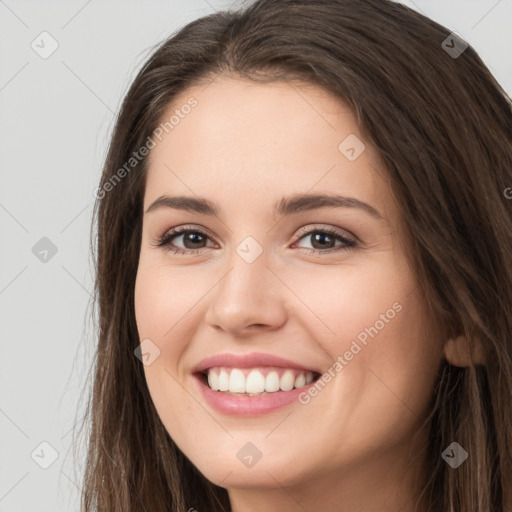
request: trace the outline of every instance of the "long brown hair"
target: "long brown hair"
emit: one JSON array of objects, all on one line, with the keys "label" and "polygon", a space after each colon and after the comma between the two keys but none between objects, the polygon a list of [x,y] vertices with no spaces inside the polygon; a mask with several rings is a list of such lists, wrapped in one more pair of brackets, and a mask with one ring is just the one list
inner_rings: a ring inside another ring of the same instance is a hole
[{"label": "long brown hair", "polygon": [[[124,99],[114,129],[95,204],[93,224],[97,222],[96,276],[94,302],[99,307],[98,343],[94,361],[94,380],[88,404],[88,448],[81,509],[105,512],[160,511],[187,512],[191,507],[210,512],[230,511],[227,490],[207,481],[176,446],[158,417],[147,388],[142,365],[133,352],[139,344],[134,309],[134,289],[141,239],[142,213],[147,157],[126,164],[156,130],[170,101],[189,86],[208,82],[221,73],[264,82],[297,80],[318,85],[337,95],[354,110],[362,134],[376,147],[382,157],[406,228],[405,245],[432,312],[432,320],[448,336],[465,335],[472,346],[480,339],[488,355],[485,363],[462,368],[443,362],[432,398],[432,409],[428,421],[430,439],[426,486],[422,495],[430,511],[463,512],[501,512],[512,505],[512,205],[512,154],[512,102],[470,45],[459,55],[450,54],[449,48],[463,48],[460,41],[447,40],[451,31],[405,6],[388,0],[254,0],[238,10],[219,12],[191,22],[160,45],[139,72]],[[470,454],[467,460],[455,471],[441,457],[441,452],[455,440]]]}]

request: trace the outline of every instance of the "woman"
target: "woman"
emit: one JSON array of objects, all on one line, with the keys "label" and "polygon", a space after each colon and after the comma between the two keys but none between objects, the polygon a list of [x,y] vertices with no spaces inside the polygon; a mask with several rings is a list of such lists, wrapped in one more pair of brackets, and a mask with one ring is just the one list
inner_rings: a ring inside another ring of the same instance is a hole
[{"label": "woman", "polygon": [[97,194],[98,245],[96,290],[99,307],[99,340],[90,410],[91,429],[82,510],[265,511],[503,511],[511,509],[512,449],[512,265],[512,204],[506,192],[512,185],[512,112],[510,100],[471,46],[438,24],[404,6],[387,0],[257,0],[238,12],[219,12],[188,24],[156,50],[135,79],[123,103]]}]

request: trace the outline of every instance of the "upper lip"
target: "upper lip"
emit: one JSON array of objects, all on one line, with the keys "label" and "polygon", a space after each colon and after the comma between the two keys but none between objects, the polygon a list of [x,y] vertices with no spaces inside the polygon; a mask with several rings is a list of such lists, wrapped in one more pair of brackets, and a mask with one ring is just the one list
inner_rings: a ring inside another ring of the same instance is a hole
[{"label": "upper lip", "polygon": [[202,360],[193,370],[193,373],[203,372],[209,368],[216,367],[249,368],[270,366],[275,367],[290,368],[317,373],[317,371],[295,362],[282,357],[264,353],[254,353],[242,355],[237,355],[225,353],[212,356]]}]

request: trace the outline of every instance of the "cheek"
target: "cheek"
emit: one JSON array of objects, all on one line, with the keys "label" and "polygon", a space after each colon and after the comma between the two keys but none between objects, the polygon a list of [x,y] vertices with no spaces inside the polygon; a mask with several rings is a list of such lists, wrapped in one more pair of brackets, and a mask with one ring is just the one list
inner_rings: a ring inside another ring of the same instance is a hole
[{"label": "cheek", "polygon": [[[400,314],[396,311],[401,308],[415,290],[415,284],[406,267],[402,270],[391,265],[383,265],[382,261],[375,260],[364,265],[340,264],[337,269],[330,266],[320,267],[300,273],[297,269],[288,270],[283,277],[286,282],[293,283],[293,290],[295,294],[308,309],[302,316],[308,323],[309,330],[315,331],[327,341],[330,337],[335,345],[337,340],[349,340],[377,323],[380,331],[384,320],[385,326]],[[384,315],[383,321],[380,315]]]},{"label": "cheek", "polygon": [[[208,276],[200,277],[197,271],[191,277],[190,272],[175,272],[168,266],[146,260],[139,266],[135,286],[134,300],[136,321],[140,341],[148,339],[158,347],[159,354],[150,365],[144,366],[146,381],[154,404],[166,425],[173,425],[173,434],[179,423],[173,420],[182,416],[185,410],[194,406],[180,382],[183,378],[180,364],[197,327],[197,321],[190,321],[194,314],[194,305],[198,305],[210,286]],[[205,286],[198,286],[202,281]]]},{"label": "cheek", "polygon": [[170,283],[164,272],[157,268],[149,265],[140,265],[138,271],[135,284],[134,301],[136,322],[140,341],[150,340],[149,346],[157,345],[152,351],[159,354],[150,364],[144,366],[147,383],[153,397],[158,396],[159,391],[158,387],[154,382],[160,379],[171,380],[170,376],[165,376],[166,370],[175,375],[176,370],[170,366],[170,362],[178,360],[177,355],[181,349],[179,342],[180,337],[174,337],[172,344],[165,341],[173,337],[173,328],[177,321],[176,315],[180,313],[184,303],[178,299],[182,294],[176,290],[176,283]]},{"label": "cheek", "polygon": [[136,321],[141,339],[153,336],[162,340],[173,338],[172,331],[185,317],[190,310],[205,294],[208,289],[208,279],[204,280],[196,271],[191,278],[191,272],[173,272],[173,269],[161,264],[151,264],[149,262],[139,266],[135,286],[135,307]]},{"label": "cheek", "polygon": [[187,409],[191,403],[182,395],[183,389],[176,379],[178,372],[178,363],[186,345],[186,336],[177,336],[173,334],[181,326],[180,322],[173,328],[186,311],[182,293],[176,289],[176,281],[171,282],[165,277],[165,273],[155,268],[140,266],[137,275],[135,287],[135,315],[140,341],[148,339],[158,347],[158,355],[150,364],[143,367],[147,386],[152,400],[158,414],[166,429],[174,439],[186,438],[186,431],[183,430],[180,418],[187,415]]},{"label": "cheek", "polygon": [[366,417],[366,412],[376,414],[382,403],[384,415],[386,407],[400,409],[406,404],[420,413],[427,407],[442,356],[442,348],[428,320],[425,303],[419,286],[413,275],[405,264],[397,266],[391,265],[367,265],[364,270],[341,265],[338,272],[320,268],[305,279],[295,277],[295,292],[309,308],[300,316],[303,327],[313,334],[316,340],[338,365],[331,367],[334,375],[343,377],[333,379],[340,399],[345,404],[349,403]]}]

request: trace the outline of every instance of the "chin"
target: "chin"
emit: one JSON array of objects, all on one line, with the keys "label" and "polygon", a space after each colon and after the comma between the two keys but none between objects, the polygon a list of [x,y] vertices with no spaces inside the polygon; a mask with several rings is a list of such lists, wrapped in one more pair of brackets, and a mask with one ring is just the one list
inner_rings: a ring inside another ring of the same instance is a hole
[{"label": "chin", "polygon": [[205,478],[216,485],[226,488],[278,488],[298,484],[312,474],[312,469],[298,467],[293,453],[286,454],[282,453],[286,460],[276,460],[275,456],[264,456],[251,466],[245,465],[234,453],[234,457],[226,457],[225,453],[191,461]]}]

